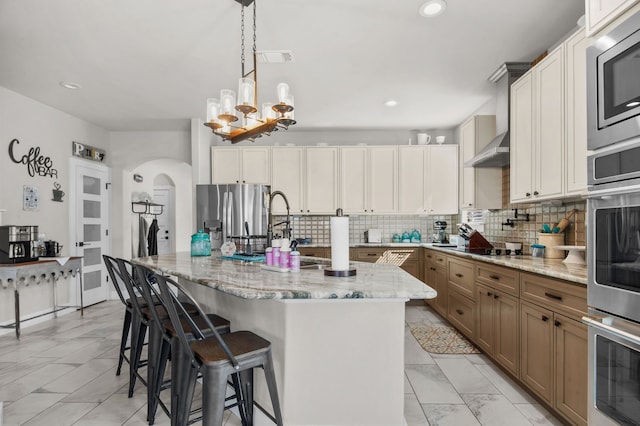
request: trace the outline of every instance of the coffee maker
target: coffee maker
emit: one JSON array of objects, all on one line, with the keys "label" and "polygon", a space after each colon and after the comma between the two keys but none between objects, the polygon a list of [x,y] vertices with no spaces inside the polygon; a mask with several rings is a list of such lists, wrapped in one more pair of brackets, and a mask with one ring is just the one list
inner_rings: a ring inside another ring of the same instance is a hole
[{"label": "coffee maker", "polygon": [[447,221],[434,221],[434,232],[432,240],[432,243],[444,244],[448,244],[449,241],[446,229],[447,229]]},{"label": "coffee maker", "polygon": [[34,261],[38,261],[38,254],[36,248],[36,242],[38,234],[38,226],[24,226],[6,225],[0,227],[0,264],[13,264]]}]

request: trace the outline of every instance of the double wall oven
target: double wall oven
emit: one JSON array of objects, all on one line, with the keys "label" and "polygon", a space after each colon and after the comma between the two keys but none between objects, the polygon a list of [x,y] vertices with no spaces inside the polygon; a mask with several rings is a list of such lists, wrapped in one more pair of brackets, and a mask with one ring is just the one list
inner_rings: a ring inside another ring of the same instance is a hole
[{"label": "double wall oven", "polygon": [[640,11],[630,17],[611,32],[595,41],[587,51],[588,147],[594,152],[588,159],[589,197],[587,202],[588,288],[589,315],[582,319],[589,327],[589,425],[640,425]]}]

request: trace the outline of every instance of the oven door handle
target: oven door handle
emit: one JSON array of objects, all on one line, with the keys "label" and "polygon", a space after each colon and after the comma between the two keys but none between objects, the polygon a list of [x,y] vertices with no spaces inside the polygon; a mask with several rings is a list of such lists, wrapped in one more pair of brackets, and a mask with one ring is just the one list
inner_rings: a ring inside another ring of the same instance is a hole
[{"label": "oven door handle", "polygon": [[637,193],[640,189],[640,185],[633,185],[629,186],[625,186],[624,188],[616,187],[618,188],[612,188],[596,190],[590,190],[588,193],[588,198],[605,198],[609,196],[619,195],[623,194],[632,193]]},{"label": "oven door handle", "polygon": [[582,322],[589,326],[593,327],[598,330],[606,332],[612,334],[630,342],[636,345],[640,345],[640,336],[635,335],[620,329],[603,323],[602,321],[602,317],[594,317],[584,316],[582,318]]}]

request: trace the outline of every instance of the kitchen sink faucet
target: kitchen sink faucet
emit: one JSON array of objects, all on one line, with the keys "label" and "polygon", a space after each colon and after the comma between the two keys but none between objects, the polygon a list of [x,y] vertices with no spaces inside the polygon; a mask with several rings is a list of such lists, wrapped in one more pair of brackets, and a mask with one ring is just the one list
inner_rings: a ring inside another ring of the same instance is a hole
[{"label": "kitchen sink faucet", "polygon": [[290,206],[287,198],[283,192],[279,191],[275,191],[271,193],[269,198],[268,213],[267,240],[267,247],[270,247],[273,237],[273,225],[272,204],[273,200],[276,195],[280,195],[283,199],[285,203],[287,211],[287,216],[286,221],[279,223],[275,225],[286,224],[283,233],[283,238],[290,238],[291,234],[290,221]]}]

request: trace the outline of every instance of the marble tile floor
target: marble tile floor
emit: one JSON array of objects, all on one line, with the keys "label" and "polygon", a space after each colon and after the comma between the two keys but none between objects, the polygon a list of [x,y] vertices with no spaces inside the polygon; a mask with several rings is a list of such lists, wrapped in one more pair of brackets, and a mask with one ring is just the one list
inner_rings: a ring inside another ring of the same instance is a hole
[{"label": "marble tile floor", "polygon": [[[119,377],[115,376],[123,313],[120,301],[108,301],[85,309],[85,316],[74,313],[23,329],[22,337],[19,342],[12,333],[0,336],[0,410],[3,415],[1,426],[20,425],[146,425],[146,396],[142,385],[137,385],[134,398],[127,398],[128,378],[125,372]],[[405,361],[405,419],[408,426],[429,425],[555,425],[562,424],[536,402],[482,355],[435,355],[423,351],[408,330],[410,326],[442,324],[443,320],[426,306],[408,306],[406,312]],[[241,422],[233,414],[226,413],[224,426],[238,426]],[[169,419],[159,410],[155,424],[160,426],[169,425]]]}]

